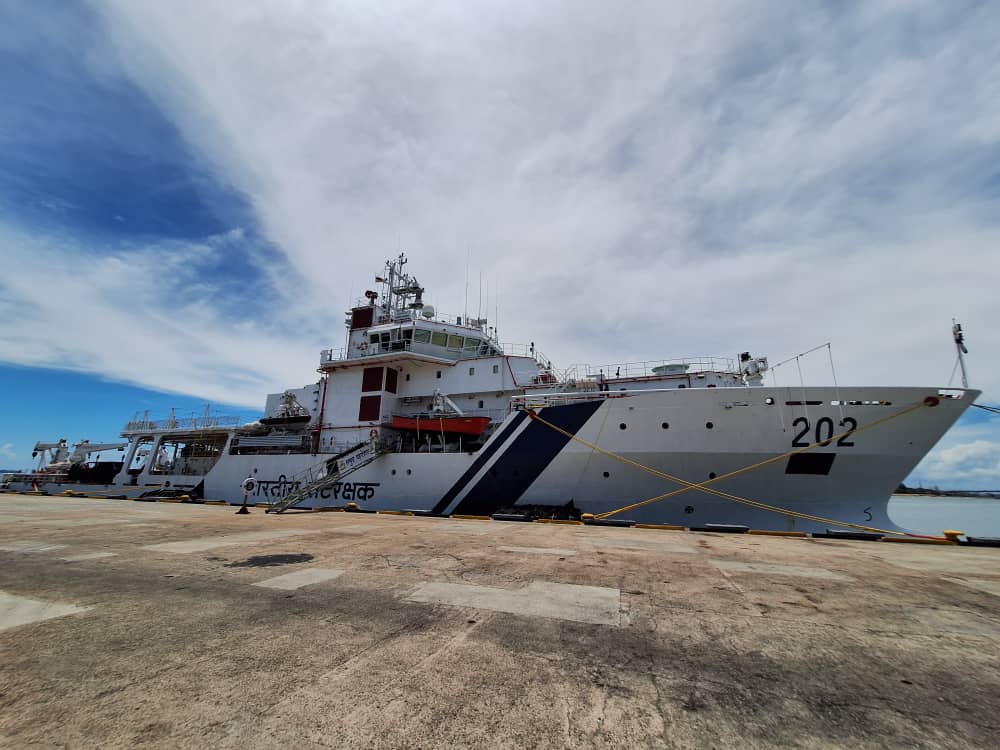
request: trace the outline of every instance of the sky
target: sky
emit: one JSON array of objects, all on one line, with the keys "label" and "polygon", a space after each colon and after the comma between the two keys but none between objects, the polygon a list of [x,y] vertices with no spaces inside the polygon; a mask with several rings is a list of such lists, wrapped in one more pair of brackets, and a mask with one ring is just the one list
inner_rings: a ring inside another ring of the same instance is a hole
[{"label": "sky", "polygon": [[[1000,9],[988,2],[708,2],[695,4],[566,2],[450,3],[182,0],[94,0],[76,3],[0,1],[0,466],[27,466],[35,440],[111,440],[136,410],[233,413],[259,416],[265,394],[315,381],[319,349],[343,346],[343,313],[401,249],[439,312],[462,314],[468,273],[478,308],[480,279],[502,341],[534,342],[558,367],[752,351],[778,361],[830,341],[839,384],[945,386],[956,362],[949,330],[954,316],[967,330],[969,381],[987,405],[1000,402],[999,296],[1000,171]],[[913,474],[916,483],[1000,488],[1000,419],[972,409]],[[830,384],[830,363],[824,352],[804,358],[806,384]],[[797,381],[787,366],[775,374],[782,385]]]}]

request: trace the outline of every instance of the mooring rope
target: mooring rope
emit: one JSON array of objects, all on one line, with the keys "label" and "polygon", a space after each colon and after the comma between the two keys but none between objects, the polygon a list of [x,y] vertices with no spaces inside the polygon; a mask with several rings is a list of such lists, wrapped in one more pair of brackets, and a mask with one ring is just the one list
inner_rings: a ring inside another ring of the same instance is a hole
[{"label": "mooring rope", "polygon": [[786,452],[699,483],[694,483],[658,470],[603,448],[572,433],[546,420],[531,408],[527,410],[529,417],[569,438],[611,458],[663,479],[684,485],[679,489],[599,514],[595,514],[594,518],[603,519],[668,499],[692,490],[701,490],[720,497],[755,508],[812,521],[857,529],[869,532],[918,538],[940,540],[944,537],[930,536],[895,530],[888,530],[866,525],[836,520],[779,507],[719,490],[708,486],[774,463],[794,455],[806,452],[818,446],[825,446],[850,434],[856,434],[887,423],[925,407],[931,408],[939,403],[936,397],[929,397],[922,402],[853,430],[847,431],[811,445]]}]

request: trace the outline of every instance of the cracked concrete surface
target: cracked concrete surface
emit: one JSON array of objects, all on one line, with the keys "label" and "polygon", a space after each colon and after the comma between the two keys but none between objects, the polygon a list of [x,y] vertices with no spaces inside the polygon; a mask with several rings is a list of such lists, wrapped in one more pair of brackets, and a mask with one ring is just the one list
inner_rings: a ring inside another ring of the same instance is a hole
[{"label": "cracked concrete surface", "polygon": [[[71,607],[52,619],[20,622],[0,631],[0,746],[223,748],[431,747],[538,748],[994,747],[1000,727],[995,708],[1000,689],[1000,550],[488,522],[334,513],[236,516],[230,508],[0,495],[0,592],[21,607]],[[503,547],[572,550],[576,555],[504,553]],[[285,589],[255,585],[287,577]],[[122,524],[131,514],[154,525]]]}]

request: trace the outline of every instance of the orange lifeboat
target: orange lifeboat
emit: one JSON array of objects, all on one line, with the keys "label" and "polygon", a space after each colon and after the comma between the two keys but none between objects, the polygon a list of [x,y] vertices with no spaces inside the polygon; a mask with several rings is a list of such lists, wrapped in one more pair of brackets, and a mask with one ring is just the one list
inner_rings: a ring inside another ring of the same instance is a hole
[{"label": "orange lifeboat", "polygon": [[397,429],[449,433],[477,436],[482,434],[491,421],[489,417],[470,417],[454,415],[418,415],[410,416],[392,415],[392,427]]}]

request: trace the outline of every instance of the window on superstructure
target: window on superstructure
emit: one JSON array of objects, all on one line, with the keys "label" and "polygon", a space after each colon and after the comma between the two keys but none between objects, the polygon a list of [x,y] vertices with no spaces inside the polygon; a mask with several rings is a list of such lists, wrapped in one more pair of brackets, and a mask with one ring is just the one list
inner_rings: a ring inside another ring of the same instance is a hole
[{"label": "window on superstructure", "polygon": [[464,340],[463,351],[467,352],[476,353],[478,350],[480,342],[480,339],[467,337]]},{"label": "window on superstructure", "polygon": [[362,396],[360,400],[358,420],[362,422],[371,422],[378,421],[380,417],[380,411],[381,395],[375,395],[373,396]]},{"label": "window on superstructure", "polygon": [[443,332],[433,332],[431,338],[431,343],[434,345],[443,347],[447,346],[448,335]]},{"label": "window on superstructure", "polygon": [[452,335],[447,336],[447,348],[451,350],[457,350],[462,348],[463,340],[462,336]]},{"label": "window on superstructure", "polygon": [[499,372],[499,365],[495,364],[492,367],[492,373],[494,374],[498,374]]},{"label": "window on superstructure", "polygon": [[376,368],[366,368],[363,370],[362,383],[362,392],[369,392],[382,390],[383,382],[383,374],[384,370],[381,366]]},{"label": "window on superstructure", "polygon": [[421,343],[429,343],[431,340],[431,332],[426,329],[416,329],[413,334],[413,341]]}]

